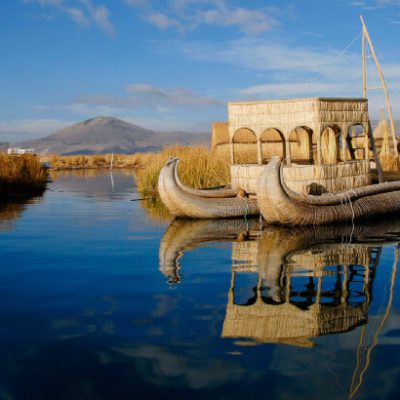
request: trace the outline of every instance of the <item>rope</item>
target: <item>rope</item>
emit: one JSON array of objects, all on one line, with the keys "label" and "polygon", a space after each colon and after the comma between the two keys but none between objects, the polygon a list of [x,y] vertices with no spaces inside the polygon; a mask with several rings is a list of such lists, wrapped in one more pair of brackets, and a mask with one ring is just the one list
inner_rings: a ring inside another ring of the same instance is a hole
[{"label": "rope", "polygon": [[[332,62],[334,62],[344,55],[351,46],[358,40],[362,33],[362,29],[361,29],[358,34],[354,37],[344,49],[333,58]],[[311,80],[310,83],[312,83],[316,81],[319,76],[321,76],[322,72],[317,72]],[[319,69],[322,71],[323,69],[324,68]]]}]

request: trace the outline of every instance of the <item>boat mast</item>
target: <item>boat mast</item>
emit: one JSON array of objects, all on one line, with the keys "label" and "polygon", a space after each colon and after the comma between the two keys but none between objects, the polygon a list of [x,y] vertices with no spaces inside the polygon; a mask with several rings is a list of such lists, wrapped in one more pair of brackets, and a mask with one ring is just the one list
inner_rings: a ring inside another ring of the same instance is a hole
[{"label": "boat mast", "polygon": [[[363,80],[363,97],[367,98],[367,90],[378,90],[380,89],[384,91],[389,117],[390,126],[392,139],[393,143],[393,148],[395,156],[398,157],[396,134],[395,127],[389,95],[388,90],[384,76],[381,67],[377,58],[375,50],[370,36],[364,21],[363,17],[360,15],[361,22],[363,27],[362,34],[362,62],[363,70],[362,68]],[[366,78],[366,45],[367,41],[370,48],[372,57],[373,57],[380,79],[382,86],[376,87],[367,87]]]}]

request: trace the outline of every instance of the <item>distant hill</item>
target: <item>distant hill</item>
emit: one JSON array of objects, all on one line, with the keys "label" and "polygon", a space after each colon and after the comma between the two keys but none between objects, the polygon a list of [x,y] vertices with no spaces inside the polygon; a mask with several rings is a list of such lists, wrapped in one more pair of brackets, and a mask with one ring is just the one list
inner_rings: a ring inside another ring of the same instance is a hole
[{"label": "distant hill", "polygon": [[210,141],[210,133],[166,132],[156,132],[127,122],[117,118],[100,116],[95,118],[84,121],[58,131],[48,136],[30,141],[19,142],[16,146],[26,148],[33,148],[36,153],[75,154],[101,154],[114,152],[117,153],[129,153],[160,150],[164,145],[177,144],[188,145],[193,144],[206,143]]}]

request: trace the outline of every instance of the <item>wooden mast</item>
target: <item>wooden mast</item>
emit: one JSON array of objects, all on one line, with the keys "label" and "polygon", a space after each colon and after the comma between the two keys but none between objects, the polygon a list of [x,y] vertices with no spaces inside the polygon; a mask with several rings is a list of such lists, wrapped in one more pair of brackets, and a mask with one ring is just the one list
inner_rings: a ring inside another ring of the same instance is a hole
[{"label": "wooden mast", "polygon": [[[377,58],[375,50],[370,36],[362,16],[360,16],[363,28],[362,41],[362,49],[363,71],[363,97],[366,97],[367,89],[382,89],[384,92],[388,111],[391,130],[391,134],[393,143],[393,148],[395,156],[398,157],[396,134],[395,127],[389,95],[388,90],[384,76],[381,67]],[[371,52],[373,58],[379,75],[382,87],[367,88],[366,83],[366,59],[365,46],[366,42],[368,42]]]}]

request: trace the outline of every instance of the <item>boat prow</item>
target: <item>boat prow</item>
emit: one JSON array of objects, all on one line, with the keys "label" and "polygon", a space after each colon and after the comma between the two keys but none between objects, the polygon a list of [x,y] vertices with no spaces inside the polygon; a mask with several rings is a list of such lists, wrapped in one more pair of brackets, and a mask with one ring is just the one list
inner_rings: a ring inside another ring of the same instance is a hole
[{"label": "boat prow", "polygon": [[227,218],[244,216],[249,215],[258,215],[259,211],[256,199],[243,197],[232,197],[234,191],[225,189],[209,190],[198,190],[186,187],[179,179],[177,170],[179,159],[173,158],[167,162],[160,172],[158,183],[158,188],[161,199],[171,214],[178,217],[197,218]]},{"label": "boat prow", "polygon": [[302,195],[295,193],[288,188],[283,180],[281,168],[282,162],[280,157],[273,157],[265,169],[260,175],[258,183],[257,198],[261,214],[267,223],[289,225],[317,225],[356,220],[372,217],[382,214],[400,211],[400,181],[364,186],[337,193],[329,193],[318,196],[312,195]]}]

